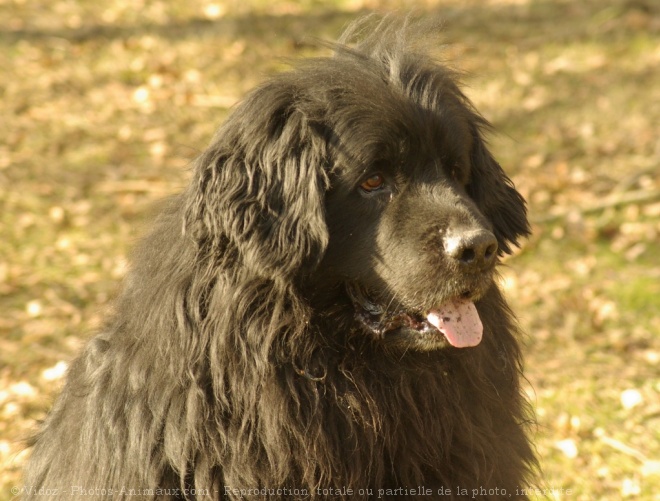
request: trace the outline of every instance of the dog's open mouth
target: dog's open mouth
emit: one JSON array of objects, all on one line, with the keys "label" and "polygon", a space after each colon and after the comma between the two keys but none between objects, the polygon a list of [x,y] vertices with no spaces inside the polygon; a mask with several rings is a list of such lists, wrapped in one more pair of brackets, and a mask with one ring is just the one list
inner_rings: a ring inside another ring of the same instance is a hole
[{"label": "dog's open mouth", "polygon": [[418,312],[401,310],[397,311],[389,311],[372,300],[366,293],[356,286],[348,286],[347,290],[356,309],[356,317],[361,324],[379,338],[385,338],[390,334],[403,331],[416,333],[420,336],[435,338],[436,341],[446,340],[451,346],[458,348],[472,347],[478,345],[482,339],[483,329],[482,323],[474,303],[467,295],[451,298],[428,310]]}]

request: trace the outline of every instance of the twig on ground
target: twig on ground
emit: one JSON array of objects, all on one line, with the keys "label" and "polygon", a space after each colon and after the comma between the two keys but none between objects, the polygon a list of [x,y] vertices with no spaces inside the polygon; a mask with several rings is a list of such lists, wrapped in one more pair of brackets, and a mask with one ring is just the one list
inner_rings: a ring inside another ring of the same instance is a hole
[{"label": "twig on ground", "polygon": [[563,209],[559,212],[554,214],[547,214],[540,216],[533,217],[532,222],[538,224],[544,224],[553,222],[567,218],[573,214],[584,215],[596,213],[611,208],[617,208],[623,206],[638,204],[649,204],[660,200],[660,191],[644,190],[637,190],[635,191],[611,195],[600,202],[586,206],[567,209]]}]

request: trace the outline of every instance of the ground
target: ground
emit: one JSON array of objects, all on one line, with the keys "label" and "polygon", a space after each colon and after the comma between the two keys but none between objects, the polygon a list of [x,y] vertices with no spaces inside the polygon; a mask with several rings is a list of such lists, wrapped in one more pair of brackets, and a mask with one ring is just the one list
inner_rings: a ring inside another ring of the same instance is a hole
[{"label": "ground", "polygon": [[513,0],[420,2],[352,0],[317,1],[107,0],[0,0],[0,279],[0,501],[10,500],[27,455],[20,442],[47,411],[60,388],[67,364],[94,331],[120,284],[128,253],[165,196],[180,189],[188,179],[190,162],[206,145],[232,105],[263,77],[286,68],[290,60],[321,52],[312,38],[333,39],[347,22],[369,11],[415,6],[420,14],[436,12],[445,20],[443,58],[465,72],[466,92],[500,133],[491,138],[492,150],[529,201],[534,234],[503,269],[502,283],[526,333],[525,354],[528,392],[539,422],[533,432],[551,499],[604,500],[660,500],[660,45],[660,4],[654,0]]}]

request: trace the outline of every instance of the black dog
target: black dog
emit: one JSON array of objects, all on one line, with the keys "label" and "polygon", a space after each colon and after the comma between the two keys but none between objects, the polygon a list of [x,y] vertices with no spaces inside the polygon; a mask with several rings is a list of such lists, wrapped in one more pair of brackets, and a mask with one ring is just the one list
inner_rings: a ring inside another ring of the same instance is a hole
[{"label": "black dog", "polygon": [[458,88],[455,74],[429,57],[423,42],[429,35],[420,24],[386,18],[373,28],[364,20],[348,30],[330,58],[314,59],[261,85],[239,105],[198,160],[190,187],[171,203],[137,251],[123,291],[105,328],[70,367],[66,387],[36,439],[26,474],[25,499],[255,499],[364,499],[414,497],[425,499],[526,499],[524,490],[535,469],[535,457],[526,436],[527,406],[519,385],[521,366],[515,323],[494,279],[496,263],[528,230],[524,201],[487,149],[481,134],[489,127]]}]

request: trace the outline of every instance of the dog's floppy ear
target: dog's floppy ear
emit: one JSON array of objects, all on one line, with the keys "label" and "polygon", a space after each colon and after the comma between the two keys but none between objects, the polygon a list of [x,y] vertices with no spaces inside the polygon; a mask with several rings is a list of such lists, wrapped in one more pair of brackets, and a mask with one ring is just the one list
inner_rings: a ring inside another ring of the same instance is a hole
[{"label": "dog's floppy ear", "polygon": [[473,127],[473,142],[471,154],[471,175],[468,192],[483,214],[492,222],[495,235],[501,252],[512,253],[511,244],[518,246],[520,238],[530,234],[530,230],[525,200],[515,188],[512,181],[505,173],[502,168],[489,151],[484,140],[480,129],[485,125]]},{"label": "dog's floppy ear", "polygon": [[235,110],[219,131],[213,145],[198,159],[194,178],[188,194],[185,222],[186,230],[207,253],[212,253],[234,265],[236,260],[255,274],[269,277],[280,276],[290,278],[304,268],[318,264],[327,245],[328,235],[325,220],[323,197],[327,181],[324,166],[327,162],[325,143],[293,101],[295,97],[281,89],[264,87],[253,93]]}]

